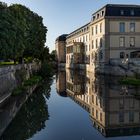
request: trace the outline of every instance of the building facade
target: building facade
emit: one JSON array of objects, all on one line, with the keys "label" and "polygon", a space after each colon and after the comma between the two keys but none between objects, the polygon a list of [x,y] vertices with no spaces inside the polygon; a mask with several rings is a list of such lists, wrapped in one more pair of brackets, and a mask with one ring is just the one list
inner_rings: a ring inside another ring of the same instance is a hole
[{"label": "building facade", "polygon": [[78,68],[85,69],[88,71],[93,71],[98,68],[102,68],[111,65],[125,66],[130,64],[130,68],[131,68],[131,64],[136,65],[140,64],[140,41],[139,43],[140,37],[140,6],[138,5],[126,5],[108,4],[93,14],[92,15],[91,21],[85,25],[77,29],[71,33],[66,37],[66,42],[65,46],[66,50],[66,68]]}]

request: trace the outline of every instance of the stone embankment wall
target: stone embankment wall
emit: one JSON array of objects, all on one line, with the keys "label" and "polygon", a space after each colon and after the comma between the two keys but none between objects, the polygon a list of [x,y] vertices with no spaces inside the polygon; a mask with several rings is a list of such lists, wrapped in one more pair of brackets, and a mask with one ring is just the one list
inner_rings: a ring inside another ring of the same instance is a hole
[{"label": "stone embankment wall", "polygon": [[27,79],[31,76],[33,72],[39,70],[40,66],[40,64],[32,63],[28,64],[26,64],[14,65],[2,67],[0,67],[0,106],[11,94],[13,89],[17,86],[23,82],[23,79]]}]

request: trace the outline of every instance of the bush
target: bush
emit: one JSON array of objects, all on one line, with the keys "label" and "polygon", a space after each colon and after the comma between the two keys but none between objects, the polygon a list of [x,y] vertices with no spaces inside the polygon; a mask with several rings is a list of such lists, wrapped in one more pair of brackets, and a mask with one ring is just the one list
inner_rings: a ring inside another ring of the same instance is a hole
[{"label": "bush", "polygon": [[45,78],[53,75],[53,69],[52,64],[45,62],[43,64],[42,62],[41,68],[39,72],[39,75],[43,78]]},{"label": "bush", "polygon": [[42,77],[40,76],[32,76],[32,77],[24,82],[24,86],[32,86],[38,83],[42,80]]},{"label": "bush", "polygon": [[17,87],[13,90],[12,95],[14,96],[25,93],[26,89],[24,88],[26,87],[20,86],[18,87]]},{"label": "bush", "polygon": [[130,85],[140,86],[140,79],[132,78],[125,78],[120,81],[121,84]]},{"label": "bush", "polygon": [[26,92],[27,88],[27,86],[32,86],[39,83],[42,79],[42,77],[40,76],[32,76],[31,78],[23,82],[25,83],[21,86],[16,87],[13,91],[12,94],[14,96],[22,94]]}]

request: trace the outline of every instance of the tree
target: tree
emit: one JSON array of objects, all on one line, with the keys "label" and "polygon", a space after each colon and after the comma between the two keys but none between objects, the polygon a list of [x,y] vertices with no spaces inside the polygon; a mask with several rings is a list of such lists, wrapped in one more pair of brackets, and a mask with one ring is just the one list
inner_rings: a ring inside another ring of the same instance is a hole
[{"label": "tree", "polygon": [[46,41],[46,37],[47,29],[43,24],[43,18],[37,14],[32,11],[28,8],[19,4],[14,4],[8,7],[7,6],[5,3],[0,3],[0,30],[1,28],[0,37],[0,50],[1,48],[0,55],[0,59],[4,59],[4,60],[8,59],[12,59],[15,61],[17,61],[22,62],[23,58],[32,57],[33,59],[35,58],[40,59],[43,51],[44,51],[44,46]]},{"label": "tree", "polygon": [[50,55],[50,57],[52,61],[56,61],[56,50],[53,50]]}]

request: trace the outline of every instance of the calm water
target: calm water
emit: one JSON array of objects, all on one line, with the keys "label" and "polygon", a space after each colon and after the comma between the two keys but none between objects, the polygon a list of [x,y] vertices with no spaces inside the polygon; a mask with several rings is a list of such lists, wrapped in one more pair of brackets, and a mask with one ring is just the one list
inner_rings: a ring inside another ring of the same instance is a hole
[{"label": "calm water", "polygon": [[[60,71],[56,77],[47,81],[39,88],[31,96],[25,103],[4,133],[1,138],[3,140],[90,140],[94,139],[103,140],[107,139],[112,140],[140,140],[140,101],[138,95],[140,91],[138,87],[131,87],[119,85],[116,78],[112,77],[96,76],[92,73],[77,72],[69,71]],[[14,106],[10,109],[13,110]]]}]

